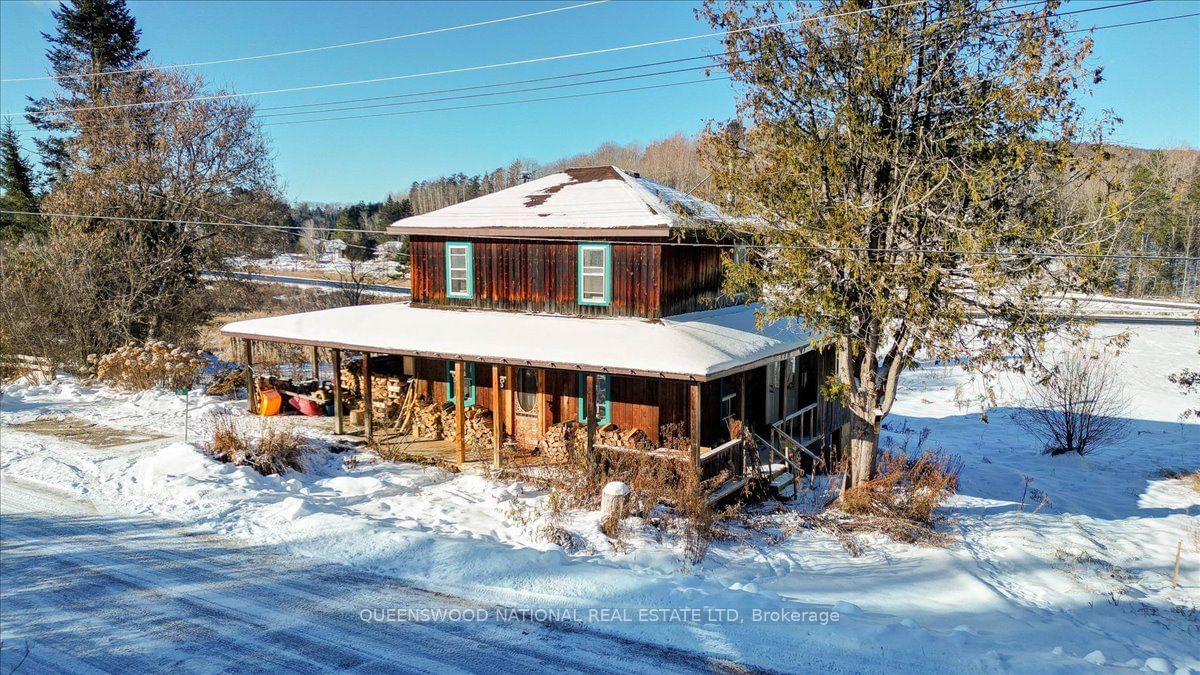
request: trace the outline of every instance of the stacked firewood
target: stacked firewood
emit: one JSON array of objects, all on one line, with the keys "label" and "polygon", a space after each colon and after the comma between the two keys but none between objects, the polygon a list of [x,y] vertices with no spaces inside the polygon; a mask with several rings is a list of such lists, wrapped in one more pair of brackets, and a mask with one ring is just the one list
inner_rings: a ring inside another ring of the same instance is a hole
[{"label": "stacked firewood", "polygon": [[452,410],[452,404],[442,403],[433,403],[423,397],[416,400],[402,416],[399,431],[417,438],[429,440],[436,440],[442,438],[442,414],[443,408],[449,405]]},{"label": "stacked firewood", "polygon": [[[539,441],[537,446],[538,452],[552,462],[566,462],[573,453],[583,452],[586,448],[586,426],[574,421],[567,421],[550,427],[547,432]],[[646,451],[654,449],[655,445],[645,432],[637,428],[620,429],[616,424],[607,424],[597,427],[593,441],[594,445],[615,447]]]},{"label": "stacked firewood", "polygon": [[597,428],[594,444],[645,451],[654,449],[655,445],[647,434],[640,429],[636,428],[621,429],[612,423]]},{"label": "stacked firewood", "polygon": [[[372,391],[373,415],[374,419],[391,419],[400,417],[411,403],[410,378],[402,373],[402,361],[385,357],[377,357],[372,360],[371,387]],[[361,359],[350,359],[342,363],[341,375],[344,398],[358,409],[362,409],[364,405],[361,400],[363,388]]]},{"label": "stacked firewood", "polygon": [[[464,409],[464,438],[466,446],[474,448],[490,447],[493,443],[492,414],[490,410],[477,406]],[[452,441],[457,440],[455,407],[449,403],[441,412],[442,436],[446,439]]]},{"label": "stacked firewood", "polygon": [[586,446],[586,429],[576,421],[566,421],[549,427],[546,432],[539,440],[537,444],[537,451],[549,461],[557,463],[566,463],[573,453]]}]

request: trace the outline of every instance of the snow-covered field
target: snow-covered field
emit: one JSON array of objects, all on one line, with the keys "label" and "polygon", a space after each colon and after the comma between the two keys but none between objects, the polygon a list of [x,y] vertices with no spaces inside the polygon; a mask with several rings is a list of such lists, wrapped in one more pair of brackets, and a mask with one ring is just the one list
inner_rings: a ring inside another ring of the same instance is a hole
[{"label": "snow-covered field", "polygon": [[[291,253],[279,253],[269,258],[235,258],[230,261],[236,268],[244,271],[281,274],[286,272],[319,273],[334,278],[351,272],[351,261],[339,254],[331,253],[324,253],[317,256]],[[375,258],[353,264],[358,272],[384,277],[397,276],[401,274],[400,266],[394,255],[387,252],[380,252]]]},{"label": "snow-covered field", "polygon": [[[593,628],[777,670],[1066,672],[1102,667],[1163,672],[1200,672],[1200,493],[1160,469],[1200,469],[1200,424],[1178,419],[1188,400],[1166,380],[1167,373],[1197,364],[1197,336],[1192,326],[1104,326],[1105,333],[1128,327],[1136,334],[1117,363],[1133,401],[1133,435],[1086,457],[1048,457],[1011,421],[1011,408],[992,409],[985,424],[976,410],[960,409],[955,393],[973,386],[958,367],[930,365],[904,376],[902,394],[888,425],[893,439],[928,427],[929,442],[964,459],[960,493],[945,510],[957,543],[945,549],[925,548],[864,536],[857,558],[830,534],[788,528],[788,511],[768,516],[766,529],[734,531],[741,537],[715,543],[703,563],[687,566],[678,540],[636,526],[628,550],[617,551],[599,531],[597,513],[567,512],[560,520],[581,544],[570,553],[537,536],[548,515],[546,495],[527,486],[407,464],[383,464],[321,450],[310,455],[308,471],[273,478],[214,462],[184,441],[184,397],[157,391],[132,395],[61,380],[48,386],[10,385],[0,403],[0,476],[52,486],[89,500],[101,514],[160,519],[325,563],[344,564],[491,606],[567,610]],[[169,436],[102,448],[13,426],[64,414],[124,429]],[[210,411],[240,405],[192,396],[188,426],[192,441]],[[319,420],[286,417],[320,444],[329,440]],[[1008,378],[1002,397],[1015,401],[1025,389],[1024,380]],[[1178,545],[1183,551],[1179,587],[1170,585]],[[2,624],[6,635],[18,630],[10,616]]]}]

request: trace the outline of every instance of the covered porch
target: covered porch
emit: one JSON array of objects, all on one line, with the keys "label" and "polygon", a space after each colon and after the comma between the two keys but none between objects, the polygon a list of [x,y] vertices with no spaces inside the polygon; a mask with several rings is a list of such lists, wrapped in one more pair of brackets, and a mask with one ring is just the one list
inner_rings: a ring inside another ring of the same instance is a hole
[{"label": "covered porch", "polygon": [[[351,432],[342,398],[348,391],[343,363],[352,360],[361,398],[375,403],[376,364],[388,362],[393,373],[409,386],[412,398],[440,406],[448,424],[444,438],[431,439],[400,433],[379,416],[376,405],[364,405],[357,431],[372,444],[388,444],[402,454],[461,464],[479,460],[498,467],[509,461],[527,461],[559,425],[571,426],[586,452],[635,450],[693,464],[706,479],[728,470],[744,471],[746,460],[737,429],[760,410],[747,410],[747,386],[753,374],[771,363],[810,351],[808,332],[784,325],[756,327],[754,307],[734,307],[651,321],[636,319],[598,319],[485,311],[438,310],[398,303],[352,307],[243,321],[224,326],[223,333],[242,341],[247,378],[252,378],[255,343],[274,342],[324,348],[333,362],[334,433]],[[471,433],[472,420],[482,415],[491,432],[485,449]]]}]

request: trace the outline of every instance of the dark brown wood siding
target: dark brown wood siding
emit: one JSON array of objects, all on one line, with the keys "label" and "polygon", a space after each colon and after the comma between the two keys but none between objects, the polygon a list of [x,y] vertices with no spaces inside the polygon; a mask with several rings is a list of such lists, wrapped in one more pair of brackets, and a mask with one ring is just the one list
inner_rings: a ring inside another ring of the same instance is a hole
[{"label": "dark brown wood siding", "polygon": [[730,247],[664,245],[661,252],[662,270],[661,298],[659,302],[663,317],[710,309],[727,304],[722,300],[721,287],[723,267],[721,257]]},{"label": "dark brown wood siding", "polygon": [[[680,422],[686,426],[688,415],[687,383],[673,380],[614,376],[610,385],[611,422],[623,429],[637,428],[646,432],[655,443],[659,442],[661,426],[671,422]],[[545,378],[547,399],[548,426],[565,421],[578,419],[580,393],[579,372],[571,371],[547,370]],[[435,402],[447,401],[447,365],[445,360],[417,358],[415,362],[415,375],[419,394]],[[476,404],[494,410],[491,382],[491,365],[479,363],[475,365]],[[512,410],[511,402],[506,404],[506,410]]]},{"label": "dark brown wood siding", "polygon": [[464,239],[472,242],[474,297],[469,299],[448,298],[446,294],[445,237],[412,236],[410,240],[412,293],[414,304],[516,311],[529,311],[568,314],[657,318],[661,315],[659,304],[661,248],[655,244],[612,243],[612,270],[611,303],[606,306],[580,305],[577,300],[578,240],[565,240],[561,242]]}]

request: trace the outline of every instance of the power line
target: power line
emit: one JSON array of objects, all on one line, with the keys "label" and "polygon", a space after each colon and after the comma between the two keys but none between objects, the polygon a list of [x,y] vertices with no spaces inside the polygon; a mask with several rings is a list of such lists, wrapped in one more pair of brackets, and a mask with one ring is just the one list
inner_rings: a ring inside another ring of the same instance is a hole
[{"label": "power line", "polygon": [[320,122],[406,115],[426,113],[504,106],[558,100],[562,100],[657,89],[728,80],[733,78],[723,77],[721,78],[709,78],[643,86],[573,94],[498,102],[445,107],[417,110],[329,117],[279,122],[267,122],[262,126],[280,126]]},{"label": "power line", "polygon": [[[279,126],[320,122],[372,118],[495,107],[596,96],[617,93],[623,93],[711,82],[730,81],[732,76],[669,83],[557,96],[543,97],[498,102],[394,112],[314,118],[281,122],[266,122],[263,126]],[[375,107],[388,107],[457,99],[499,95],[583,85],[704,69],[700,67],[680,69],[576,83],[501,92],[450,97],[402,103],[347,107],[339,110],[357,110]],[[1073,33],[1121,27],[1200,15],[1193,13],[1142,21],[1108,25],[1085,29],[1077,29],[1063,32]],[[284,113],[260,116],[264,118],[302,114],[320,114],[332,110],[318,110],[299,113]]]},{"label": "power line", "polygon": [[605,54],[743,33],[749,31],[874,12],[919,4],[925,0],[907,0],[896,4],[813,16],[737,29],[666,39],[613,47],[518,60],[376,78],[239,93],[215,94],[205,96],[77,108],[36,109],[19,112],[0,113],[0,115],[44,115],[56,113],[70,113],[215,100],[324,89],[477,71]]},{"label": "power line", "polygon": [[18,82],[83,78],[197,67],[229,63],[242,62],[325,51],[343,48],[368,45],[503,23],[550,14],[579,9],[594,5],[606,3],[610,0],[594,0],[584,3],[495,19],[404,34],[318,47],[299,49],[272,53],[185,63],[143,67],[127,69],[75,74],[0,79],[0,82]]},{"label": "power line", "polygon": [[[1083,253],[992,250],[988,251],[942,248],[905,248],[836,246],[832,247],[792,245],[740,244],[748,249],[767,250],[801,250],[827,252],[978,256],[995,257],[1034,257],[1076,259],[1176,260],[1200,263],[1200,256],[1174,256],[1155,254],[1117,253]],[[46,213],[0,210],[0,214],[108,220],[124,222],[237,227],[250,227],[274,229],[278,226],[239,222],[192,221],[172,219],[56,213]],[[622,245],[697,247],[730,249],[735,245],[711,242],[649,241],[615,241]],[[480,239],[549,242],[561,243],[564,238],[503,235],[486,235]],[[325,228],[313,227],[309,230],[352,233],[389,234],[385,231],[360,229]]]},{"label": "power line", "polygon": [[[288,110],[298,108],[325,106],[347,103],[366,102],[418,96],[429,94],[449,93],[548,81],[676,63],[702,59],[716,59],[720,56],[707,54],[697,56],[568,74],[498,83],[469,86],[403,94],[261,108],[260,110]],[[370,105],[308,111],[257,115],[258,119],[351,110],[386,107],[509,94],[586,85],[706,69],[711,66],[684,68],[551,86],[529,88],[482,94],[445,97],[418,101]],[[1064,31],[1065,34],[1144,24],[1200,15],[1200,12],[1153,19]],[[1063,12],[1056,16],[1062,16],[1110,9],[1147,2],[1151,0],[1133,0],[1128,2]],[[1003,9],[1016,9],[1043,3],[1039,1],[1010,6]],[[435,108],[426,112],[462,109],[467,106],[447,108]],[[328,119],[333,121],[354,118],[349,116],[341,116]],[[1013,23],[1020,19],[1009,19],[996,24]],[[530,100],[536,102],[555,99],[541,98]],[[503,102],[495,105],[511,105],[516,102]],[[304,121],[327,121],[323,118]],[[361,117],[372,117],[378,115],[367,115]]]},{"label": "power line", "polygon": [[[591,80],[553,85],[549,85],[502,91],[460,95],[410,101],[386,103],[374,103],[367,105],[336,108],[326,108],[319,110],[285,112],[256,115],[256,119],[310,115],[345,111],[415,105],[426,103],[496,96],[574,87],[651,77],[710,69],[712,65],[697,66]],[[514,82],[499,84],[481,85],[425,93],[438,93],[508,86]],[[323,102],[261,109],[263,110],[334,105],[340,102]],[[378,100],[409,97],[423,95],[418,93],[361,99],[362,100]],[[540,81],[575,77],[590,73],[583,73],[543,78],[538,78],[533,81]],[[1064,32],[1081,32],[1114,27],[1127,24],[1073,30]],[[697,57],[689,57],[670,61],[675,62],[717,57],[704,55]],[[1103,7],[1077,10],[1083,12],[1107,9],[1124,5],[1111,5]],[[658,64],[643,64],[608,70],[624,70]],[[1164,18],[1135,22],[1136,24],[1166,20]],[[745,63],[755,63],[760,58],[746,59]],[[1199,12],[1182,16],[1197,16]],[[1144,2],[1149,0],[1137,0],[1137,2]],[[747,48],[739,51],[749,51]]]}]

